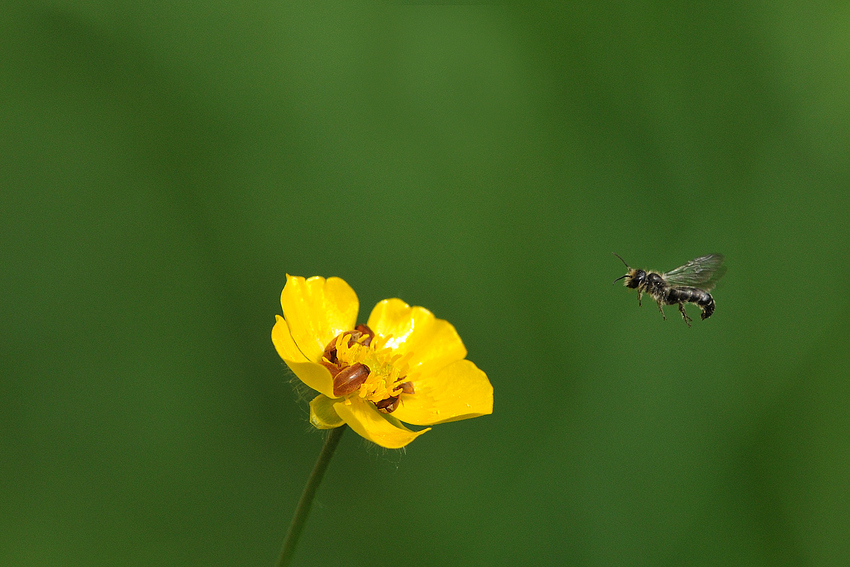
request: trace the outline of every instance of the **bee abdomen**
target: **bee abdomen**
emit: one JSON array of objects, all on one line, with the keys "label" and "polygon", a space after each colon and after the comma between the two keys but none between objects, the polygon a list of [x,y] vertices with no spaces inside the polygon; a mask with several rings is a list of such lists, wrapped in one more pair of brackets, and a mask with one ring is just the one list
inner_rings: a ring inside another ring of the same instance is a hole
[{"label": "bee abdomen", "polygon": [[702,320],[706,319],[712,315],[715,309],[715,303],[713,298],[710,293],[700,289],[691,287],[673,287],[668,290],[667,297],[668,304],[683,303],[687,302],[696,304],[702,310],[701,317]]}]

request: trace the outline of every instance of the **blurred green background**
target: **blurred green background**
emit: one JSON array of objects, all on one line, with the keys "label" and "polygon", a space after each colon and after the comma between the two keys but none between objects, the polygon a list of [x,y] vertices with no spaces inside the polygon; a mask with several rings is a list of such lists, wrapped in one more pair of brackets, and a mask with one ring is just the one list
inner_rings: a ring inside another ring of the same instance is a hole
[{"label": "blurred green background", "polygon": [[[845,2],[620,3],[615,7],[304,6],[274,2],[7,2],[0,17],[0,565],[271,565],[322,442],[269,339],[286,274],[342,276],[359,294],[363,322],[376,301],[393,296],[427,308],[456,325],[473,361],[487,372],[495,389],[494,415],[436,427],[402,452],[376,449],[349,431],[336,451],[296,556],[297,565],[794,565],[850,565],[850,425],[848,249],[850,227],[850,6]],[[668,270],[704,253],[723,252],[730,270],[716,292],[716,315],[687,328],[672,307],[665,323],[650,300],[639,310],[635,293],[610,283],[625,272],[613,250],[635,266]]]}]

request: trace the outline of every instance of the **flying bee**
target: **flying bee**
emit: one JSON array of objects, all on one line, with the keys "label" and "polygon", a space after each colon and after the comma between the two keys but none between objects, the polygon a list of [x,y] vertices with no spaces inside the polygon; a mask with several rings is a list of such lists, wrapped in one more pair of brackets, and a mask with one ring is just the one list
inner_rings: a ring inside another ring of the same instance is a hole
[{"label": "flying bee", "polygon": [[677,305],[684,320],[689,327],[691,319],[685,311],[684,303],[693,303],[701,309],[701,319],[705,320],[712,315],[715,309],[715,301],[709,292],[726,272],[726,267],[722,265],[725,257],[721,254],[711,254],[694,259],[679,267],[668,272],[660,273],[654,271],[632,268],[618,255],[614,253],[626,266],[629,272],[613,281],[624,279],[624,286],[631,289],[637,289],[640,307],[642,294],[647,293],[656,301],[663,318],[666,320],[663,310],[663,305]]}]

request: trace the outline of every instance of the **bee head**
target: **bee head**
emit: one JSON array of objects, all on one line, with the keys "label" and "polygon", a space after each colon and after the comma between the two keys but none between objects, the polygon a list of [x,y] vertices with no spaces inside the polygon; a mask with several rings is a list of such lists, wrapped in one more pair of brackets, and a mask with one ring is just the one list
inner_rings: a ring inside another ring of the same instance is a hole
[{"label": "bee head", "polygon": [[631,267],[627,273],[614,281],[624,280],[624,286],[631,289],[636,289],[642,285],[647,279],[647,274],[645,270],[639,269],[631,269]]},{"label": "bee head", "polygon": [[625,264],[628,270],[626,274],[616,279],[613,283],[622,279],[624,279],[624,286],[631,289],[635,289],[645,282],[647,277],[647,271],[640,269],[634,269],[629,266],[622,257],[615,253],[612,253],[616,256]]}]

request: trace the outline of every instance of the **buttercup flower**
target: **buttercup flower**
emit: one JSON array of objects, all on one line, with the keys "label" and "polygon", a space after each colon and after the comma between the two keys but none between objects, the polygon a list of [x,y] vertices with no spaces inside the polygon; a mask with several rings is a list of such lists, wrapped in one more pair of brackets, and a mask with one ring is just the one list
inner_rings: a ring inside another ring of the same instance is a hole
[{"label": "buttercup flower", "polygon": [[399,299],[385,299],[376,305],[365,325],[356,325],[359,304],[355,291],[341,278],[303,277],[288,276],[280,299],[284,316],[277,315],[271,338],[279,355],[302,382],[319,393],[310,404],[310,421],[316,428],[329,429],[347,424],[361,436],[385,448],[401,448],[431,428],[413,432],[401,423],[426,426],[493,413],[493,389],[485,373],[465,358],[467,351],[453,326],[422,307],[411,307]]}]

